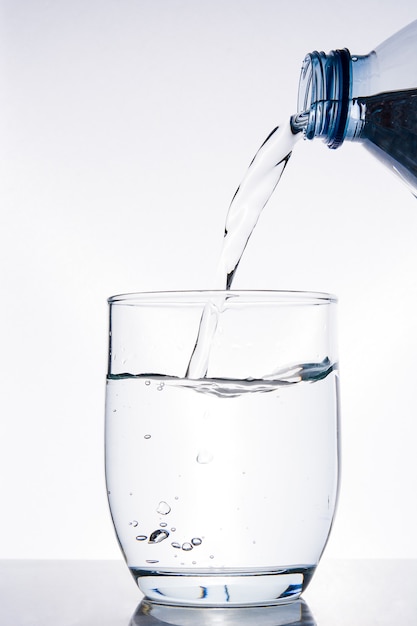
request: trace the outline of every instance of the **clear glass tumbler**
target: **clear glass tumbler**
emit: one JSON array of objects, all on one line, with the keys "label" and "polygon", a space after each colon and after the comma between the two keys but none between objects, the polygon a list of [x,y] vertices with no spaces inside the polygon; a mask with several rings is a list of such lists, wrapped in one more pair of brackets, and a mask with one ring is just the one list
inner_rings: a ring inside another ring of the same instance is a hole
[{"label": "clear glass tumbler", "polygon": [[336,299],[328,294],[300,292],[258,291],[202,291],[127,294],[110,298],[110,338],[106,404],[106,476],[109,502],[116,533],[128,566],[140,589],[150,601],[187,606],[252,606],[285,603],[298,598],[311,579],[326,544],[336,508],[339,475],[338,376],[335,322]]}]

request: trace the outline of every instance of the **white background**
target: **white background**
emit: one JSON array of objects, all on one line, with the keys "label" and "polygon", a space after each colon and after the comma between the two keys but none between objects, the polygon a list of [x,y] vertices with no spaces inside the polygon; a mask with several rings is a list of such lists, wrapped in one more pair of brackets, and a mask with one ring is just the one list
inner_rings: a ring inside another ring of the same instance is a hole
[{"label": "white background", "polygon": [[[0,558],[120,558],[106,503],[103,467],[103,417],[107,338],[107,296],[123,291],[212,288],[228,204],[257,148],[270,131],[295,111],[300,64],[306,52],[346,47],[363,55],[416,17],[415,0],[209,0],[2,0],[0,7],[0,133],[1,271]],[[417,335],[417,202],[409,192],[359,145],[350,144],[331,152],[320,141],[299,145],[269,206],[265,210],[236,277],[236,288],[301,289],[331,291],[339,296],[340,353],[342,373],[343,479],[339,509],[327,557],[417,557],[416,363]]]}]

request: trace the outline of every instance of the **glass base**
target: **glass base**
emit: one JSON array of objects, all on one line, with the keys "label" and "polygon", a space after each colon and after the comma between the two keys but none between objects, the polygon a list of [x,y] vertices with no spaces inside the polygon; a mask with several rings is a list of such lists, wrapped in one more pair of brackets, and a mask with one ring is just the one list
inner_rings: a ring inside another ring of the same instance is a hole
[{"label": "glass base", "polygon": [[134,578],[145,597],[155,603],[172,605],[189,606],[225,607],[266,606],[290,603],[298,599],[309,583],[315,570],[315,566],[299,566],[301,567],[259,571],[226,570],[216,571],[211,570],[195,572],[173,571],[153,571],[136,568],[129,568]]}]

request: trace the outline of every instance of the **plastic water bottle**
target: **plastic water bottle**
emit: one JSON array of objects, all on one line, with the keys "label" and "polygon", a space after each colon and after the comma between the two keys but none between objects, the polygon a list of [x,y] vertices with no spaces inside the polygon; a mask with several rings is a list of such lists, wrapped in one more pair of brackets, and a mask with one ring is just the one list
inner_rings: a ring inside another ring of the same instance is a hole
[{"label": "plastic water bottle", "polygon": [[303,131],[306,139],[322,138],[329,148],[336,149],[346,140],[360,142],[409,186],[413,194],[417,196],[417,19],[367,54],[362,56],[351,54],[347,49],[335,50],[327,54],[323,52],[312,52],[305,57],[300,74],[298,101],[298,113],[292,117],[293,132]]}]

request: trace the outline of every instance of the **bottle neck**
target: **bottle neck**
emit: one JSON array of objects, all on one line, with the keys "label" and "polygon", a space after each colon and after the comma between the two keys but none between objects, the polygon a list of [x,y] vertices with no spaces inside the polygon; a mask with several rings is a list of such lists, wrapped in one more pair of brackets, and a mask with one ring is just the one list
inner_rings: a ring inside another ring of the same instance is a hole
[{"label": "bottle neck", "polygon": [[291,120],[294,133],[302,131],[308,140],[319,136],[327,143],[328,147],[334,149],[340,147],[347,135],[351,138],[357,133],[356,115],[351,118],[352,64],[352,57],[347,49],[331,51],[328,55],[322,52],[313,52],[307,55],[303,63],[299,82],[298,103],[298,112]]}]

